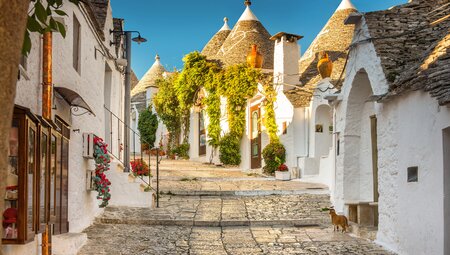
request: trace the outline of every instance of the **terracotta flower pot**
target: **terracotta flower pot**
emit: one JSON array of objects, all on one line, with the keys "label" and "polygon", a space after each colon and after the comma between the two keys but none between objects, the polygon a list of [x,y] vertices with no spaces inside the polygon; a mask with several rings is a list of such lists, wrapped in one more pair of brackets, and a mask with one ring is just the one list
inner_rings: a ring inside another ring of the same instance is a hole
[{"label": "terracotta flower pot", "polygon": [[329,55],[325,52],[320,52],[319,55],[319,61],[317,67],[320,74],[323,79],[331,77],[332,72],[333,68],[333,64],[331,60],[329,59]]},{"label": "terracotta flower pot", "polygon": [[248,55],[247,56],[247,63],[253,68],[262,68],[263,62],[263,56],[262,54],[258,52],[256,43],[255,45],[254,43],[252,46],[251,44],[251,49]]}]

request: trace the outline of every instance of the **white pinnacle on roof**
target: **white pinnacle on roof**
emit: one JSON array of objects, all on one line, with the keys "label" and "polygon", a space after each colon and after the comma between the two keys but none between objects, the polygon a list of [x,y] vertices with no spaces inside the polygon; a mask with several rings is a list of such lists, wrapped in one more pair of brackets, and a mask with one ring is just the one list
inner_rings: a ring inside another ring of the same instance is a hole
[{"label": "white pinnacle on roof", "polygon": [[131,92],[132,97],[136,95],[144,92],[150,87],[156,87],[156,80],[157,80],[162,77],[164,72],[166,72],[165,68],[161,64],[159,55],[155,55],[155,61],[148,71],[145,74],[136,86]]},{"label": "white pinnacle on roof", "polygon": [[244,12],[239,19],[238,22],[241,21],[250,20],[259,21],[258,19],[253,13],[250,8],[251,2],[248,0],[245,1],[246,8]]},{"label": "white pinnacle on roof", "polygon": [[218,31],[224,31],[231,30],[228,24],[228,19],[226,16],[224,19],[224,23],[223,27]]},{"label": "white pinnacle on roof", "polygon": [[352,4],[350,0],[342,0],[341,4],[338,7],[336,11],[348,9],[355,9],[356,11],[356,7]]}]

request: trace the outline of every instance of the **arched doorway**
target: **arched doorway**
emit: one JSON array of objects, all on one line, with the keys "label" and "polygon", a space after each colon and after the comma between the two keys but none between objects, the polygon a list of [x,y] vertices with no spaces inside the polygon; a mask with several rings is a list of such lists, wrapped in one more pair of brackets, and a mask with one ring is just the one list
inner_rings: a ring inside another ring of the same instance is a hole
[{"label": "arched doorway", "polygon": [[328,156],[330,149],[332,145],[332,130],[333,132],[332,110],[329,105],[324,104],[317,107],[315,115],[315,145],[314,156],[319,159],[324,156]]},{"label": "arched doorway", "polygon": [[367,74],[364,70],[360,70],[355,76],[350,93],[348,97],[344,135],[344,199],[349,208],[349,219],[363,225],[377,225],[378,219],[377,211],[378,193],[378,168],[377,121],[375,111],[375,103],[369,99],[373,93],[370,81]]}]

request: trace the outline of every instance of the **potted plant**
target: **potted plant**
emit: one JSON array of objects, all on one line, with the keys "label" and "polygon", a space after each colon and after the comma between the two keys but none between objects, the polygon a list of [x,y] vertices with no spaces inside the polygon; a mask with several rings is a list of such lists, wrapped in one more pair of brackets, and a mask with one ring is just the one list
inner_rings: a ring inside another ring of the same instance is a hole
[{"label": "potted plant", "polygon": [[141,159],[137,159],[131,162],[130,163],[132,172],[130,175],[135,178],[138,177],[142,178],[143,179],[149,183],[150,179],[151,176],[149,167],[147,163],[143,160]]},{"label": "potted plant", "polygon": [[289,170],[286,164],[282,163],[283,164],[280,164],[275,172],[275,179],[278,180],[287,181],[291,179]]}]

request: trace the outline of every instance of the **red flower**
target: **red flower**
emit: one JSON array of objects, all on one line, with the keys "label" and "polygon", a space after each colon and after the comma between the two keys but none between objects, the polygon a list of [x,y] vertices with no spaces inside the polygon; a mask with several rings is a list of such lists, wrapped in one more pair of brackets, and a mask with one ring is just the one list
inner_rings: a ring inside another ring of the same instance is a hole
[{"label": "red flower", "polygon": [[278,167],[278,171],[284,171],[282,172],[287,171],[289,170],[287,166],[288,165],[282,164]]}]

